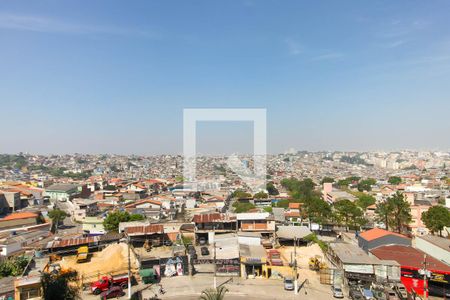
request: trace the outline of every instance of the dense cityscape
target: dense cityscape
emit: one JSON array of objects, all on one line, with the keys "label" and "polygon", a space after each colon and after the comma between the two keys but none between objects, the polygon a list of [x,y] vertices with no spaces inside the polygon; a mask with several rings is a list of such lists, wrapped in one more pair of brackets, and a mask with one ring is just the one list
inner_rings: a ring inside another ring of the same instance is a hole
[{"label": "dense cityscape", "polygon": [[[230,278],[265,278],[277,284],[266,288],[258,287],[262,291],[285,292],[304,290],[314,297],[322,297],[329,293],[326,286],[332,284],[334,297],[348,293],[352,299],[368,293],[385,294],[381,284],[392,286],[386,292],[401,298],[403,292],[416,295],[424,294],[423,284],[412,283],[411,278],[420,283],[421,274],[405,277],[405,272],[420,269],[425,252],[431,272],[428,289],[431,296],[444,296],[446,287],[442,277],[446,279],[450,224],[450,182],[449,173],[450,153],[402,151],[386,153],[376,152],[312,152],[292,150],[283,154],[267,156],[267,187],[254,194],[226,164],[226,157],[197,157],[198,181],[209,182],[203,190],[193,191],[183,176],[183,156],[69,155],[1,154],[0,158],[1,242],[3,295],[14,295],[18,299],[27,299],[47,293],[41,274],[72,274],[66,279],[76,283],[77,289],[67,290],[87,300],[98,294],[104,295],[130,292],[130,297],[179,297],[186,292],[177,288],[180,283],[169,278],[176,276],[188,278],[189,283],[198,293],[212,284],[218,293],[226,293],[219,288]],[[232,295],[245,287],[257,296],[253,281],[247,288],[246,281],[240,281],[239,286],[227,285],[227,294]],[[252,166],[252,156],[240,156],[243,162]],[[360,289],[355,289],[351,282],[356,282]]]},{"label": "dense cityscape", "polygon": [[0,3],[0,300],[77,300],[81,299],[186,300],[433,300],[450,298],[450,46],[450,1],[384,0],[361,1],[237,0],[98,0],[94,1],[14,0]]}]

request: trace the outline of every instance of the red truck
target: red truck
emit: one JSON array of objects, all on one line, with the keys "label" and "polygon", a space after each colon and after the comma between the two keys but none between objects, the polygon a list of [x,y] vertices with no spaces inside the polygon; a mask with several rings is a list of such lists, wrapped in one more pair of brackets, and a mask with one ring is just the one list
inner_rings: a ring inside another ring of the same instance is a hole
[{"label": "red truck", "polygon": [[107,276],[102,276],[100,280],[91,283],[91,290],[93,294],[97,295],[104,291],[107,291],[110,287],[115,286],[119,286],[123,289],[126,289],[128,286],[128,274],[121,274],[123,275]]},{"label": "red truck", "polygon": [[277,250],[273,249],[268,251],[268,256],[269,264],[275,266],[283,266],[283,261],[282,261],[280,252]]}]

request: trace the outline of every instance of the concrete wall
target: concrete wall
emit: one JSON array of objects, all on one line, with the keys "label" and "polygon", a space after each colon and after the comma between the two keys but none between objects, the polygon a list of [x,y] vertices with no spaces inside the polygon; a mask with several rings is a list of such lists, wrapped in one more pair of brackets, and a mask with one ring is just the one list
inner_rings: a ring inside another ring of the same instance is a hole
[{"label": "concrete wall", "polygon": [[37,224],[37,222],[35,218],[28,218],[26,219],[21,219],[9,220],[5,220],[0,222],[0,230],[3,229],[18,227],[21,227],[35,225]]},{"label": "concrete wall", "polygon": [[361,247],[364,251],[368,252],[370,250],[381,246],[388,245],[400,245],[411,246],[411,240],[393,235],[389,235],[370,241],[366,241],[360,237],[359,236],[358,243],[359,247]]},{"label": "concrete wall", "polygon": [[14,243],[3,245],[2,245],[0,249],[1,249],[0,255],[3,256],[8,256],[15,252],[20,250],[21,248],[21,246],[19,242],[14,242]]},{"label": "concrete wall", "polygon": [[450,264],[450,252],[447,250],[441,248],[419,237],[415,238],[416,248],[439,260],[443,261],[448,264]]},{"label": "concrete wall", "polygon": [[238,240],[239,244],[250,245],[261,245],[261,238],[259,237],[252,237],[242,236],[238,236]]}]

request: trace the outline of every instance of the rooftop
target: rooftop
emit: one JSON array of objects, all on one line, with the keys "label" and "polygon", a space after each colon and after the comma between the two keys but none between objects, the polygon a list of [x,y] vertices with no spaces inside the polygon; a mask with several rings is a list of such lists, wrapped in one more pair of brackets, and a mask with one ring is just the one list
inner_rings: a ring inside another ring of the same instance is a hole
[{"label": "rooftop", "polygon": [[267,255],[267,253],[265,249],[262,245],[249,245],[239,244],[239,248],[240,254],[242,257],[261,258],[265,258]]},{"label": "rooftop", "polygon": [[267,219],[270,215],[270,214],[266,212],[264,213],[240,213],[236,214],[237,220],[263,220]]},{"label": "rooftop", "polygon": [[359,236],[365,240],[367,241],[371,241],[388,235],[394,235],[403,238],[407,239],[409,238],[405,236],[398,233],[393,232],[378,228],[374,228],[361,233],[360,234]]},{"label": "rooftop", "polygon": [[236,219],[236,217],[235,216],[231,216],[227,214],[215,213],[209,213],[205,214],[195,214],[192,220],[195,223],[205,223],[218,222],[222,222],[229,221],[227,222],[233,221],[233,223]]},{"label": "rooftop", "polygon": [[304,226],[279,226],[277,229],[276,234],[278,238],[290,240],[294,240],[296,238],[301,239],[299,238],[303,238],[312,233],[308,227]]},{"label": "rooftop", "polygon": [[[395,245],[389,245],[387,246],[382,246],[371,250],[371,253],[380,259],[385,260],[394,260],[398,262],[402,267],[410,267],[415,269],[419,269],[423,268],[423,262],[425,253],[417,249],[413,248],[409,246]],[[447,272],[450,274],[450,266],[442,262],[431,256],[427,256],[428,269],[432,271],[436,271]]]},{"label": "rooftop", "polygon": [[67,192],[73,189],[77,189],[78,187],[77,185],[71,184],[54,184],[46,188],[46,191],[54,191],[63,192]]},{"label": "rooftop", "polygon": [[380,260],[375,257],[371,257],[364,251],[355,244],[343,243],[330,243],[330,247],[335,254],[343,264],[362,264],[377,265],[381,264]]},{"label": "rooftop", "polygon": [[5,221],[21,219],[33,218],[37,218],[39,216],[35,213],[29,212],[15,212],[1,219],[0,220],[1,221]]},{"label": "rooftop", "polygon": [[428,235],[424,236],[419,236],[417,237],[435,245],[447,251],[450,251],[450,240],[445,238],[440,237],[431,235]]}]

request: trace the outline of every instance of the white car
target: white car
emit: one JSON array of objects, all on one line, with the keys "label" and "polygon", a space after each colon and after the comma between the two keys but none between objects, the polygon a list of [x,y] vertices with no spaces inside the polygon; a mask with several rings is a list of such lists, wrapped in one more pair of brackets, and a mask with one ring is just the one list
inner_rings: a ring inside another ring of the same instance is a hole
[{"label": "white car", "polygon": [[332,289],[333,297],[336,298],[344,298],[344,294],[341,288],[341,287],[336,286],[332,286],[331,289]]},{"label": "white car", "polygon": [[284,280],[284,289],[287,290],[294,290],[295,286],[294,288],[294,282],[292,278],[288,277],[287,276]]}]

